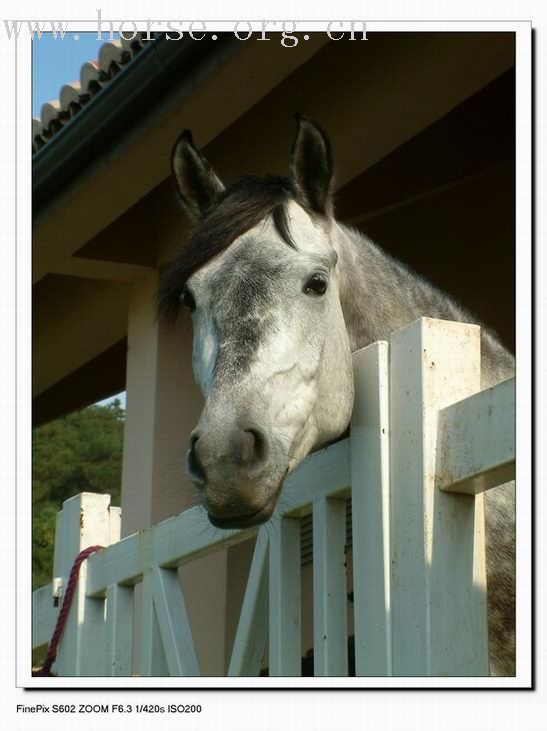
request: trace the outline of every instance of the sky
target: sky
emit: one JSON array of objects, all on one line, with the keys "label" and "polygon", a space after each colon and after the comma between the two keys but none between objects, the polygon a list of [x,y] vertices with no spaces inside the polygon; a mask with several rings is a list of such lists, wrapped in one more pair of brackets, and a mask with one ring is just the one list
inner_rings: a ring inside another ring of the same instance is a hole
[{"label": "sky", "polygon": [[[97,59],[100,46],[105,42],[105,37],[99,42],[95,32],[79,33],[79,40],[74,40],[74,34],[67,34],[63,40],[59,39],[55,40],[52,33],[44,33],[41,39],[34,38],[33,45],[32,70],[33,72],[32,101],[33,117],[39,117],[41,107],[45,102],[58,99],[61,87],[66,83],[79,79],[81,66],[85,61]],[[125,392],[97,403],[103,405],[112,402],[114,398],[119,398],[124,408],[126,404]]]},{"label": "sky", "polygon": [[[55,39],[52,33],[44,33],[41,39],[35,38],[33,42],[33,61],[32,65],[33,77],[33,101],[32,105],[34,117],[39,117],[42,104],[48,101],[58,99],[60,90],[63,84],[80,79],[80,66],[86,61],[97,59],[100,46],[109,38],[104,33],[101,41],[97,40],[96,32],[67,33],[64,39]],[[75,40],[75,36],[79,36],[79,40]]]}]

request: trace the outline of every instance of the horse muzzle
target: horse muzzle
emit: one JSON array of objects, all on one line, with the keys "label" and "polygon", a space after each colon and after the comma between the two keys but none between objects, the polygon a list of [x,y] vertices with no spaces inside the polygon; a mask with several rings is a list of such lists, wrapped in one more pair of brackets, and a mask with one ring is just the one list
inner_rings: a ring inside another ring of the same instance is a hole
[{"label": "horse muzzle", "polygon": [[204,503],[213,525],[222,528],[241,528],[266,522],[274,511],[280,486],[280,480],[271,485],[272,474],[278,471],[270,462],[271,449],[266,433],[254,424],[247,424],[243,427],[237,426],[219,431],[205,430],[201,424],[192,434],[189,440],[187,461],[188,471],[193,480],[203,493]]},{"label": "horse muzzle", "polygon": [[241,529],[256,525],[260,525],[268,521],[274,512],[277,501],[277,492],[275,497],[264,506],[256,512],[250,513],[237,514],[229,517],[223,516],[219,516],[212,512],[208,508],[208,514],[209,520],[215,527],[223,529]]}]

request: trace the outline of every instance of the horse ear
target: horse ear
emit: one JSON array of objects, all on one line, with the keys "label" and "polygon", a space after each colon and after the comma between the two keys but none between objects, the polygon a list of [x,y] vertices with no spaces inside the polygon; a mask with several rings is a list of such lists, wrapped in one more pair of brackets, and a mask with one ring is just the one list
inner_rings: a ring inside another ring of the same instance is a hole
[{"label": "horse ear", "polygon": [[174,145],[171,158],[171,168],[176,191],[182,207],[193,221],[197,222],[206,215],[212,206],[216,196],[224,190],[224,186],[206,159],[195,147],[190,130],[184,130]]},{"label": "horse ear", "polygon": [[291,154],[290,169],[292,179],[298,199],[304,206],[322,215],[332,215],[332,191],[334,176],[334,167],[330,143],[327,137],[320,127],[306,116],[297,113],[295,117],[297,124],[297,130]]}]

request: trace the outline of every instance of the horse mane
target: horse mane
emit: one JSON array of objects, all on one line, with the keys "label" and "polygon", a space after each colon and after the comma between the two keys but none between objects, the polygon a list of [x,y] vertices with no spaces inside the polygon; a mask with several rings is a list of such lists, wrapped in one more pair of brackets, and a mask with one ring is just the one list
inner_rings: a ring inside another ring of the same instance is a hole
[{"label": "horse mane", "polygon": [[227,248],[239,237],[251,229],[268,216],[272,215],[274,226],[281,237],[289,246],[296,247],[290,235],[284,203],[297,197],[289,178],[278,176],[243,176],[223,191],[218,197],[212,209],[195,227],[177,257],[167,266],[162,275],[156,297],[156,310],[158,318],[173,322],[178,317],[181,304],[181,296],[187,281],[191,275]]}]

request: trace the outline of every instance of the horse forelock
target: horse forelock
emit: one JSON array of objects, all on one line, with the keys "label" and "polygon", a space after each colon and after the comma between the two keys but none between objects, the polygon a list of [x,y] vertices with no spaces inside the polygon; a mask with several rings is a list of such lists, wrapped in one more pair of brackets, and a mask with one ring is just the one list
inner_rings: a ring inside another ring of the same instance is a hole
[{"label": "horse forelock", "polygon": [[290,234],[285,205],[296,198],[290,178],[275,176],[258,177],[254,176],[244,176],[223,191],[217,198],[213,207],[191,232],[179,255],[174,259],[164,272],[158,289],[156,305],[159,318],[173,321],[180,311],[180,301],[182,292],[189,278],[216,256],[224,251],[237,239],[270,215],[277,232],[285,243],[296,248]]}]

